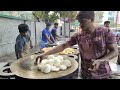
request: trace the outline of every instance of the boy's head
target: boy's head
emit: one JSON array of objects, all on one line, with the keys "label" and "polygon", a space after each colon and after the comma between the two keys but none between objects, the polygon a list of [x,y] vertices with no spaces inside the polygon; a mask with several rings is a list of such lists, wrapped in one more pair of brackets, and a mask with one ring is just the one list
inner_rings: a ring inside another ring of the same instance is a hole
[{"label": "boy's head", "polygon": [[27,24],[20,24],[18,27],[19,31],[22,36],[26,36],[27,34],[27,30],[28,32],[29,28]]},{"label": "boy's head", "polygon": [[54,27],[57,28],[58,28],[58,23],[54,23]]},{"label": "boy's head", "polygon": [[46,28],[50,29],[51,25],[51,23],[47,23],[46,26]]},{"label": "boy's head", "polygon": [[110,21],[105,21],[104,24],[105,27],[109,27],[110,23]]},{"label": "boy's head", "polygon": [[95,15],[94,11],[80,11],[77,15],[76,19],[77,19],[80,24],[80,26],[82,30],[86,30],[90,28],[93,24]]}]

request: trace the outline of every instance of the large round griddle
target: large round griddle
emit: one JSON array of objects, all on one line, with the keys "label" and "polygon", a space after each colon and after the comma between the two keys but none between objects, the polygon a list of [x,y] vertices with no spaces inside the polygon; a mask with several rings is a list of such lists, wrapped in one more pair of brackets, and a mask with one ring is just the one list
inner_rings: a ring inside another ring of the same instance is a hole
[{"label": "large round griddle", "polygon": [[29,56],[18,60],[11,64],[10,68],[12,72],[13,73],[18,76],[23,78],[34,79],[49,79],[58,78],[68,75],[72,73],[78,68],[78,64],[76,60],[72,58],[65,56],[63,57],[67,58],[66,57],[71,61],[72,65],[72,66],[68,68],[64,71],[55,72],[51,72],[47,74],[44,73],[40,71],[33,71],[35,70],[32,71],[29,69],[28,68],[30,62],[34,60],[31,60],[34,58],[32,57],[31,59],[31,56]]}]

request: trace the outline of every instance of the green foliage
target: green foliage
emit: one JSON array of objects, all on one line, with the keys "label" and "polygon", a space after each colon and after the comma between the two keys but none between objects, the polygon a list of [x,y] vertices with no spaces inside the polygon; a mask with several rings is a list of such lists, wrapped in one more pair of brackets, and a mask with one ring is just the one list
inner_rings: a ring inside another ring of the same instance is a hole
[{"label": "green foliage", "polygon": [[95,22],[97,23],[101,23],[103,18],[103,13],[105,12],[101,11],[95,11]]}]

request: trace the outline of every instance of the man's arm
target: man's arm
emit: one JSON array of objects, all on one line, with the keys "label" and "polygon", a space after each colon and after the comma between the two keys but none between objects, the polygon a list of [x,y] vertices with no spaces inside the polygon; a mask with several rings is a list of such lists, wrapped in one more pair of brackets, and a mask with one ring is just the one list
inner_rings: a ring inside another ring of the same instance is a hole
[{"label": "man's arm", "polygon": [[51,34],[50,36],[53,41],[54,44],[55,42],[55,40],[53,36]]},{"label": "man's arm", "polygon": [[24,52],[20,51],[18,52],[19,54],[19,59],[22,58],[23,58],[23,54],[22,53]]},{"label": "man's arm", "polygon": [[59,38],[57,37],[56,38],[59,42]]},{"label": "man's arm", "polygon": [[102,63],[100,62],[109,61],[111,60],[118,55],[118,52],[117,43],[114,44],[111,44],[107,45],[108,49],[109,49],[109,53],[104,57],[98,60],[93,60],[93,64],[91,65],[95,66],[91,69],[90,67],[88,70],[93,71],[95,71],[99,69],[99,65]]},{"label": "man's arm", "polygon": [[33,48],[32,41],[30,37],[30,47]]},{"label": "man's arm", "polygon": [[51,44],[53,43],[50,39],[46,33],[45,35],[46,37]]},{"label": "man's arm", "polygon": [[60,38],[57,34],[56,32],[56,38],[59,42],[59,38]]},{"label": "man's arm", "polygon": [[43,54],[44,56],[54,54],[60,52],[69,47],[71,46],[67,43],[63,43],[65,44],[62,44],[58,46],[47,52]]},{"label": "man's arm", "polygon": [[108,49],[109,49],[109,53],[104,57],[102,59],[110,60],[114,58],[115,56],[116,58],[118,54],[118,50],[117,43],[113,44],[111,44],[107,45]]}]

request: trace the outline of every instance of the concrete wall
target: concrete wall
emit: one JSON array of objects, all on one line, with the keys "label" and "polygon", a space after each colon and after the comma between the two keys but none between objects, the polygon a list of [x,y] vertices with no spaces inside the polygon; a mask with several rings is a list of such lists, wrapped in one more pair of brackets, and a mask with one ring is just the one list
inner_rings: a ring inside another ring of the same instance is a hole
[{"label": "concrete wall", "polygon": [[[18,35],[19,34],[18,29],[18,25],[22,23],[24,23],[24,21],[20,20],[5,18],[0,17],[0,57],[1,57],[12,54],[13,53],[15,53],[15,49],[14,49],[16,38]],[[41,33],[40,35],[41,32],[45,27],[46,26],[44,22],[36,22],[36,33],[37,45],[39,45],[40,37]],[[33,21],[32,22],[30,21],[26,21],[26,25],[27,23],[31,31],[31,37],[33,44],[34,47],[35,45],[35,25]],[[60,34],[60,30],[58,30],[61,28],[58,28],[57,32],[58,34],[59,36]],[[52,25],[51,30],[53,26],[54,25]]]},{"label": "concrete wall", "polygon": [[14,52],[14,47],[16,38],[19,33],[18,30],[18,26],[21,22],[22,23],[24,22],[20,20],[9,19],[5,18],[0,18],[0,57],[7,55],[8,55]]}]

